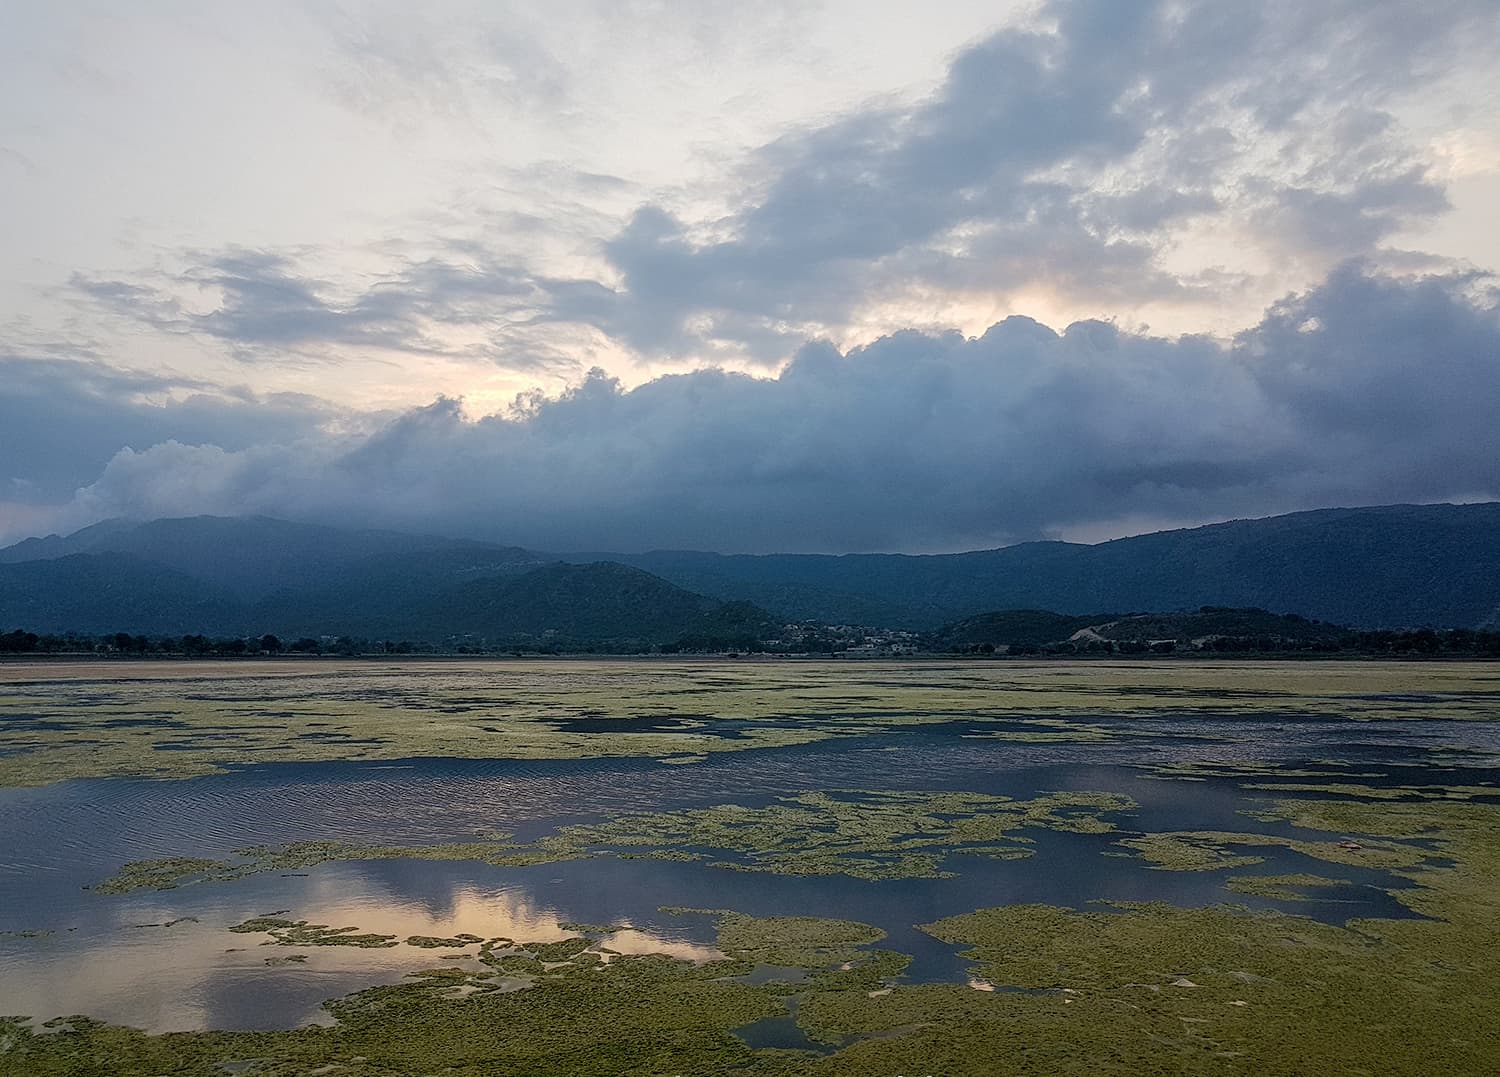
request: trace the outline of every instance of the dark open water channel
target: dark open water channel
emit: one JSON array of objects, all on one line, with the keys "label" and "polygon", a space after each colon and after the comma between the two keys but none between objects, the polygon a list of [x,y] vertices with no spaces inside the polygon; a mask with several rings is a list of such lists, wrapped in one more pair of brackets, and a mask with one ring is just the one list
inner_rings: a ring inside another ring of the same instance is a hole
[{"label": "dark open water channel", "polygon": [[[152,1029],[287,1027],[320,1019],[322,1000],[442,964],[443,950],[260,946],[261,936],[227,932],[248,917],[283,911],[291,918],[399,936],[473,934],[536,941],[567,937],[564,922],[635,925],[608,943],[617,950],[662,951],[697,960],[714,956],[712,918],[662,914],[660,906],[727,907],[755,915],[822,915],[866,921],[890,933],[880,945],[913,954],[908,980],[968,980],[965,961],[913,925],[986,906],[1030,902],[1082,907],[1093,901],[1163,900],[1188,907],[1229,901],[1340,922],[1351,917],[1410,915],[1382,888],[1394,882],[1385,872],[1323,863],[1291,852],[1256,848],[1268,861],[1251,869],[1192,872],[1154,870],[1111,844],[1118,836],[1033,831],[1035,856],[1007,861],[956,855],[945,865],[957,878],[866,881],[840,876],[799,877],[728,871],[701,864],[610,857],[512,869],[478,863],[401,860],[326,864],[300,872],[107,897],[87,890],[130,860],[174,856],[222,857],[243,845],[313,839],[411,843],[469,840],[498,828],[528,839],[562,823],[592,821],[629,811],[768,802],[776,796],[831,789],[962,790],[1024,798],[1055,790],[1123,792],[1141,803],[1140,811],[1113,817],[1123,831],[1232,830],[1327,838],[1249,819],[1240,811],[1284,794],[1254,793],[1229,780],[1158,781],[1141,765],[1196,760],[1269,762],[1304,768],[1316,760],[1332,782],[1346,770],[1383,775],[1360,782],[1441,786],[1493,781],[1494,770],[1430,765],[1431,752],[1500,747],[1492,724],[1215,720],[1162,722],[1131,719],[1130,729],[1161,734],[1085,744],[1032,744],[969,738],[964,723],[786,748],[713,755],[700,765],[670,766],[644,759],[531,762],[445,760],[256,766],[189,781],[76,781],[0,792],[0,938],[0,1012],[47,1018],[78,1013]],[[1226,891],[1229,874],[1328,874],[1351,881],[1315,901],[1281,902]],[[750,1037],[773,1046],[792,1023],[779,1019]],[[266,964],[294,952],[306,954],[306,964]]]}]

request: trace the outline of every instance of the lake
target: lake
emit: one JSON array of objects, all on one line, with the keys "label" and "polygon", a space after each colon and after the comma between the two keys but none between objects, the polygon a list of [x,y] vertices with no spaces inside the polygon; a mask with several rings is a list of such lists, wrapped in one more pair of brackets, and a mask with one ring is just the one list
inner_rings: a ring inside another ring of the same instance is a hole
[{"label": "lake", "polygon": [[[1442,923],[1422,888],[1464,862],[1440,829],[1324,829],[1298,817],[1295,804],[1485,815],[1500,803],[1494,667],[1216,664],[805,663],[499,662],[8,665],[0,668],[3,849],[0,870],[0,1012],[23,1018],[28,1067],[54,1048],[40,1022],[73,1014],[150,1033],[263,1032],[246,1073],[279,1057],[275,1029],[336,1037],[354,1024],[324,1002],[384,986],[471,1013],[475,995],[520,1008],[554,990],[668,963],[678,977],[699,969],[769,1012],[703,1034],[723,1064],[837,1066],[863,1052],[895,1052],[917,1033],[875,1029],[868,1015],[828,1017],[836,1001],[874,1006],[958,989],[991,1006],[1050,1006],[1063,988],[1034,975],[998,976],[984,938],[933,927],[987,909],[1059,909],[1129,925],[1141,902],[1197,911],[1235,905],[1258,931],[1279,916],[1299,930],[1347,932],[1351,923]],[[866,925],[877,941],[797,947],[735,941],[749,926],[836,920]],[[819,978],[855,975],[878,949],[906,958],[851,990],[825,990]],[[1140,970],[1170,986],[1177,967]],[[1194,968],[1175,978],[1196,983],[1217,973]],[[1113,981],[1069,990],[1124,991]]]}]

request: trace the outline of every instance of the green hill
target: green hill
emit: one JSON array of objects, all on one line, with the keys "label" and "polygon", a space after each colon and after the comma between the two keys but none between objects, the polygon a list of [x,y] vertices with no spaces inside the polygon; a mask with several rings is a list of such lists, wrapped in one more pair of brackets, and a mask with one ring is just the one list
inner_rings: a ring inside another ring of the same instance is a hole
[{"label": "green hill", "polygon": [[231,596],[184,573],[127,555],[109,553],[72,555],[44,561],[0,566],[0,624],[7,630],[20,627],[43,633],[75,632],[97,634],[121,631],[154,634],[208,633],[212,634],[241,633],[243,606]]},{"label": "green hill", "polygon": [[583,565],[556,563],[519,576],[490,578],[451,588],[413,610],[417,623],[436,629],[447,625],[449,634],[470,634],[490,642],[545,645],[612,644],[622,649],[677,641],[683,637],[739,639],[765,637],[780,627],[766,612],[745,603],[727,604],[684,590],[646,572],[619,564],[605,562]]}]

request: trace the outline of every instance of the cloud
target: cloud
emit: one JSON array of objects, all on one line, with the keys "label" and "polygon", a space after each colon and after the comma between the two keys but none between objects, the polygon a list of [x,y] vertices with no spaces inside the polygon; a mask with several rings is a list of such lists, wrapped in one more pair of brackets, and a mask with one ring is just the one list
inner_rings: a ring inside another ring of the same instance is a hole
[{"label": "cloud", "polygon": [[367,437],[309,435],[234,449],[175,441],[120,452],[64,510],[75,523],[112,515],[262,512],[313,520],[444,530],[548,548],[639,549],[664,546],[751,550],[949,549],[990,545],[1131,518],[1194,519],[1269,513],[1335,503],[1370,503],[1500,494],[1500,431],[1491,414],[1500,393],[1500,300],[1488,280],[1472,277],[1390,278],[1349,263],[1312,291],[1283,299],[1229,345],[1201,337],[1160,338],[1084,321],[1058,333],[1028,318],[1010,317],[978,338],[906,331],[843,354],[829,344],[808,344],[776,379],[711,370],[660,378],[630,390],[598,371],[562,397],[524,396],[509,413],[469,422],[457,401],[445,399],[401,415]]},{"label": "cloud", "polygon": [[234,452],[262,442],[285,442],[320,430],[343,417],[337,409],[309,398],[286,394],[258,395],[247,390],[227,391],[189,380],[122,371],[95,360],[73,360],[0,353],[0,502],[55,505],[98,477],[102,468],[125,447],[144,450],[173,438],[187,444],[213,444]]},{"label": "cloud", "polygon": [[495,5],[482,5],[433,17],[404,5],[379,4],[356,11],[333,7],[314,9],[310,16],[324,27],[340,61],[327,78],[335,98],[355,110],[373,115],[400,115],[414,133],[421,125],[405,115],[419,109],[418,121],[443,112],[473,113],[500,104],[527,109],[560,104],[568,99],[571,80],[566,66],[540,41],[526,14],[515,9],[495,11]]},{"label": "cloud", "polygon": [[732,341],[771,361],[810,333],[837,331],[862,308],[926,285],[994,295],[1044,282],[1078,300],[1116,303],[1214,298],[1200,279],[1165,266],[1195,221],[1209,214],[1242,230],[1249,242],[1330,263],[1371,251],[1403,225],[1445,210],[1447,201],[1387,110],[1391,103],[1437,75],[1469,36],[1498,22],[1492,4],[1454,2],[1419,12],[1363,3],[1240,5],[1059,0],[1046,6],[1036,26],[1003,30],[957,55],[941,88],[916,105],[870,108],[776,141],[754,156],[741,207],[706,228],[647,204],[605,248],[619,279],[613,310],[596,324],[644,353],[710,352]]},{"label": "cloud", "polygon": [[[1226,4],[1204,0],[1050,0],[1029,23],[1005,27],[955,54],[940,85],[920,100],[880,100],[789,132],[751,152],[717,187],[662,192],[603,224],[632,189],[616,177],[515,170],[506,180],[542,189],[551,263],[536,237],[472,217],[427,257],[391,256],[379,282],[319,280],[292,253],[258,248],[184,253],[188,268],[165,279],[74,279],[79,292],[155,329],[206,336],[243,358],[318,357],[342,347],[484,358],[515,370],[566,368],[565,349],[599,334],[638,359],[783,363],[807,338],[866,339],[868,325],[900,325],[881,311],[969,302],[1002,310],[1030,292],[1063,296],[1071,309],[1132,313],[1143,306],[1239,303],[1257,273],[1263,301],[1293,281],[1315,280],[1340,261],[1381,251],[1397,232],[1449,208],[1428,146],[1405,130],[1397,115],[1452,72],[1493,59],[1500,19],[1491,0],[1447,0],[1418,7],[1351,0]],[[455,70],[528,85],[561,114],[567,93],[532,25],[454,42],[420,19],[403,35],[382,20],[333,19],[342,54],[358,60],[374,84],[450,99]],[[184,289],[208,295],[207,310],[185,306]]]},{"label": "cloud", "polygon": [[[332,283],[304,273],[290,256],[272,251],[236,248],[192,258],[189,269],[174,275],[154,274],[139,282],[74,275],[69,287],[120,315],[168,333],[196,335],[224,342],[237,358],[249,361],[294,357],[325,361],[339,358],[338,349],[372,349],[423,356],[479,353],[514,371],[571,371],[576,364],[553,349],[528,347],[517,339],[516,328],[545,315],[547,288],[567,295],[578,283],[534,277],[525,271],[478,258],[464,262],[435,257],[421,259],[397,258],[390,274],[375,283],[342,292]],[[456,349],[444,330],[477,330],[482,342]],[[197,311],[178,295],[189,288],[208,295],[209,308]]]}]

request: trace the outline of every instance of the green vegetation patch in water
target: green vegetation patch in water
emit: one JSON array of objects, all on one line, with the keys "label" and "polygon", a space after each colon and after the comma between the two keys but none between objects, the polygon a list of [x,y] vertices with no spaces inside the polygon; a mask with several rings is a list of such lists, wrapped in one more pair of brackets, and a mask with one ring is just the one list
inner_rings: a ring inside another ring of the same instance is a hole
[{"label": "green vegetation patch in water", "polygon": [[[184,778],[222,772],[230,762],[460,758],[561,759],[633,756],[689,764],[714,753],[806,744],[834,737],[869,735],[953,721],[1022,723],[1015,732],[996,730],[1002,740],[1092,742],[1129,735],[1124,725],[1099,725],[1097,716],[1179,718],[1190,732],[1199,717],[1283,719],[1287,714],[1358,720],[1433,718],[1490,721],[1499,713],[1489,669],[1478,663],[1318,662],[924,662],[860,665],[814,662],[500,661],[428,663],[263,662],[241,667],[187,662],[79,664],[11,663],[0,671],[0,714],[25,716],[0,728],[0,785],[36,785],[84,777]],[[672,731],[625,731],[628,721],[684,715],[698,716]],[[622,732],[578,732],[569,727],[581,716],[618,719]]]},{"label": "green vegetation patch in water", "polygon": [[482,937],[467,933],[462,933],[456,936],[448,937],[427,936],[417,935],[409,936],[405,941],[407,945],[422,948],[458,948],[481,943],[485,941]]},{"label": "green vegetation patch in water", "polygon": [[1025,838],[1016,832],[1030,828],[1098,834],[1116,829],[1106,815],[1132,810],[1136,802],[1115,793],[1055,792],[1024,800],[970,793],[845,792],[805,794],[758,807],[729,804],[708,808],[624,815],[604,822],[568,826],[528,844],[500,840],[408,846],[316,841],[242,848],[231,861],[179,858],[133,862],[95,888],[98,893],[117,894],[143,888],[167,889],[187,883],[228,880],[325,862],[386,859],[477,860],[501,866],[521,866],[584,858],[606,852],[671,859],[702,859],[704,849],[739,858],[713,861],[717,867],[792,875],[841,874],[864,879],[947,877],[940,864],[954,852],[1008,859],[1032,855]]},{"label": "green vegetation patch in water", "polygon": [[1341,797],[1355,797],[1382,800],[1467,800],[1476,797],[1500,798],[1500,787],[1481,785],[1458,785],[1439,787],[1399,786],[1380,786],[1343,782],[1305,783],[1285,782],[1258,782],[1245,784],[1244,788],[1264,791],[1326,794]]},{"label": "green vegetation patch in water", "polygon": [[885,932],[872,926],[852,921],[798,916],[759,918],[728,910],[718,911],[718,947],[732,957],[762,965],[784,966],[808,969],[818,969],[860,961],[866,956],[863,948],[884,938]]},{"label": "green vegetation patch in water", "polygon": [[228,929],[233,933],[268,933],[272,939],[265,945],[302,946],[346,946],[364,948],[389,948],[397,945],[396,935],[360,933],[357,927],[332,928],[326,925],[311,924],[306,921],[295,921],[273,916],[262,916],[249,919]]},{"label": "green vegetation patch in water", "polygon": [[1349,880],[1335,879],[1308,873],[1291,873],[1278,875],[1258,876],[1232,876],[1225,881],[1226,889],[1238,893],[1286,901],[1310,900],[1305,891],[1311,888],[1329,888],[1349,885]]},{"label": "green vegetation patch in water", "polygon": [[1158,870],[1203,871],[1252,865],[1264,862],[1264,855],[1231,853],[1227,847],[1282,848],[1327,862],[1387,869],[1415,867],[1434,855],[1427,849],[1393,840],[1372,840],[1360,843],[1349,840],[1312,841],[1268,834],[1210,831],[1153,833],[1121,839],[1116,844],[1133,849]]}]

